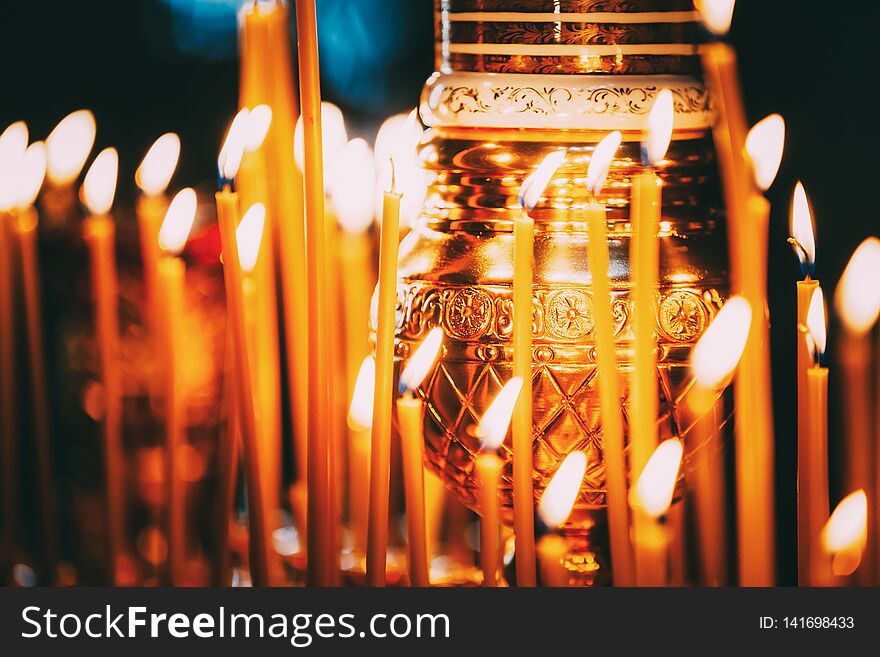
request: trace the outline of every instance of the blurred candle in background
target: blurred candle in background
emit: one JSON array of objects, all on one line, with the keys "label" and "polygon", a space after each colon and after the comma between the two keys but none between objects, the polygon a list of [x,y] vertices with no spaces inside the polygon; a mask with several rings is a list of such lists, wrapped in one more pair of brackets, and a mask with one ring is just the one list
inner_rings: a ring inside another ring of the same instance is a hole
[{"label": "blurred candle in background", "polygon": [[[545,489],[538,506],[538,512],[545,525],[551,530],[555,530],[566,522],[576,502],[587,466],[587,457],[585,453],[577,451],[567,455]],[[568,585],[568,571],[564,561],[568,550],[568,544],[563,535],[552,531],[541,538],[537,546],[537,552],[541,567],[541,578],[544,586],[555,587],[563,587]]]},{"label": "blurred candle in background", "polygon": [[142,257],[145,306],[148,324],[154,329],[159,310],[156,295],[157,275],[156,270],[160,256],[158,244],[159,229],[168,207],[168,200],[165,193],[178,162],[180,151],[180,138],[174,133],[166,133],[159,137],[150,148],[136,171],[135,180],[142,193],[138,199],[136,209],[140,233],[139,235]]},{"label": "blurred candle in background", "polygon": [[[880,455],[873,438],[872,409],[873,404],[871,367],[877,356],[872,358],[871,332],[880,313],[880,239],[871,236],[862,242],[853,254],[835,290],[835,307],[844,328],[839,338],[838,359],[842,368],[844,441],[846,488],[852,490],[871,491],[872,496],[866,500],[869,515],[875,523],[880,523],[880,515],[876,503],[880,481],[875,471]],[[867,558],[859,569],[857,577],[860,584],[871,585],[877,564],[877,541],[875,533],[867,533]]]},{"label": "blurred candle in background", "polygon": [[70,218],[75,206],[74,184],[82,170],[94,144],[96,133],[96,125],[94,116],[90,110],[77,110],[64,117],[50,133],[46,140],[47,152],[47,169],[46,176],[49,188],[41,198],[46,219],[52,227],[63,226]]},{"label": "blurred candle in background", "polygon": [[118,171],[118,156],[115,149],[107,148],[99,153],[86,175],[82,187],[83,200],[90,214],[83,223],[83,235],[90,251],[91,281],[99,372],[103,395],[102,423],[103,435],[105,490],[105,521],[107,585],[117,584],[117,570],[124,546],[124,488],[122,479],[124,465],[121,439],[122,421],[122,383],[120,366],[118,298],[115,246],[115,224],[109,213],[115,196]]}]

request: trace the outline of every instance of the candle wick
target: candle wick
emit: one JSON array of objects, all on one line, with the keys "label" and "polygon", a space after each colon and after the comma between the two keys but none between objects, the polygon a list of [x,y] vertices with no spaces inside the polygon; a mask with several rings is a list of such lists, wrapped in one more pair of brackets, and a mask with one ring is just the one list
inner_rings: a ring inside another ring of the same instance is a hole
[{"label": "candle wick", "polygon": [[391,170],[391,176],[390,193],[396,194],[396,171],[394,162],[393,157],[389,157],[389,159]]},{"label": "candle wick", "polygon": [[805,247],[794,237],[788,237],[787,242],[792,245],[796,253],[797,253],[802,273],[807,281],[811,280],[811,276],[813,272],[814,264],[810,259]]}]

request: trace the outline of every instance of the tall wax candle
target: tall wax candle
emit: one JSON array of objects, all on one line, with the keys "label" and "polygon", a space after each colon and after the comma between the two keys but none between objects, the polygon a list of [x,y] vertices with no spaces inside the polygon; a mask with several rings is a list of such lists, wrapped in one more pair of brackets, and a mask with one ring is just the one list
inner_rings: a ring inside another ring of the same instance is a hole
[{"label": "tall wax candle", "polygon": [[587,206],[586,211],[589,235],[588,242],[588,259],[592,276],[594,331],[599,372],[599,387],[609,529],[615,586],[635,586],[635,574],[632,549],[629,537],[629,519],[626,492],[627,485],[626,464],[615,341],[615,335],[609,279],[610,262],[607,237],[605,204],[598,200],[613,155],[621,141],[620,133],[614,132],[600,142],[592,156],[587,178],[588,188],[595,198]]},{"label": "tall wax candle", "polygon": [[324,226],[324,196],[321,125],[321,100],[315,4],[314,0],[296,0],[296,16],[301,93],[301,105],[304,130],[304,163],[308,298],[308,330],[309,350],[308,367],[312,380],[308,401],[309,444],[308,449],[308,580],[311,585],[328,585],[335,579],[333,570],[339,566],[332,545],[330,474],[331,470],[330,437],[328,432],[330,383],[329,378],[329,343],[327,330],[326,249],[326,232]]},{"label": "tall wax candle", "polygon": [[186,441],[186,410],[184,392],[182,386],[181,343],[183,331],[181,321],[184,311],[185,265],[178,255],[184,247],[195,217],[197,201],[195,190],[186,187],[175,196],[154,239],[161,253],[155,265],[154,296],[157,313],[153,318],[158,337],[158,357],[163,366],[163,405],[166,439],[165,449],[168,556],[168,581],[170,585],[181,586],[185,578],[184,568],[186,553],[185,491],[180,460]]},{"label": "tall wax candle", "polygon": [[813,361],[807,319],[812,298],[819,287],[819,282],[812,278],[815,256],[815,242],[809,203],[802,184],[798,183],[795,188],[791,206],[790,241],[793,245],[805,279],[796,284],[797,304],[796,346],[797,352],[797,425],[798,447],[798,533],[799,581],[810,581],[809,564],[813,561],[811,553],[815,547],[811,538],[808,484],[809,473],[806,469],[809,462],[810,428],[810,405],[807,375]]},{"label": "tall wax candle", "polygon": [[[872,440],[872,391],[871,371],[872,363],[871,332],[880,314],[880,288],[875,283],[880,277],[880,240],[872,236],[862,242],[852,256],[837,287],[835,294],[835,307],[842,321],[844,330],[840,339],[839,359],[843,372],[841,378],[844,389],[844,410],[845,440],[847,459],[845,471],[847,490],[875,491],[875,480],[880,481],[873,468],[879,453]],[[860,584],[867,585],[874,583],[877,543],[876,532],[867,532],[867,557],[858,570],[857,578]],[[866,498],[869,514],[873,512],[878,519],[875,500]]]},{"label": "tall wax candle", "polygon": [[384,195],[380,241],[378,287],[377,293],[376,362],[373,411],[371,433],[370,484],[370,502],[368,528],[367,563],[367,581],[370,586],[384,586],[388,532],[391,421],[394,365],[394,343],[396,319],[397,289],[397,263],[401,196],[395,192],[393,177],[391,190]]},{"label": "tall wax candle", "polygon": [[109,214],[114,199],[118,169],[118,157],[115,149],[109,148],[102,151],[91,166],[84,180],[82,194],[90,214],[83,223],[83,235],[90,253],[90,267],[97,349],[104,400],[102,432],[104,453],[105,499],[106,580],[109,585],[115,585],[118,563],[124,544],[123,456],[121,438],[122,412],[122,383],[120,367],[118,300],[118,287],[115,251],[115,225]]}]

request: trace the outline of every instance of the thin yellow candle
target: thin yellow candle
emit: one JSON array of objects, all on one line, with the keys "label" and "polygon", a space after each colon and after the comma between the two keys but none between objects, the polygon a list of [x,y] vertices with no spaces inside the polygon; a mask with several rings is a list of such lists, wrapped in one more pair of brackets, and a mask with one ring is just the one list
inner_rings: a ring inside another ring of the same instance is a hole
[{"label": "thin yellow candle", "polygon": [[683,444],[677,439],[668,439],[658,445],[630,492],[630,502],[635,512],[635,525],[634,530],[638,557],[637,564],[638,586],[664,586],[668,584],[668,569],[669,535],[663,526],[662,519],[667,513],[671,505],[683,454]]},{"label": "thin yellow candle", "polygon": [[791,209],[790,241],[793,245],[805,279],[797,282],[797,323],[796,328],[797,350],[797,409],[798,461],[798,540],[799,582],[809,582],[810,575],[808,570],[811,559],[812,545],[810,539],[808,504],[807,485],[808,474],[804,469],[808,461],[807,451],[809,443],[809,400],[807,388],[807,373],[812,363],[807,324],[807,316],[813,294],[819,287],[819,281],[811,279],[815,258],[815,242],[809,203],[802,184],[798,183],[795,188]]},{"label": "thin yellow candle", "polygon": [[657,443],[657,409],[658,405],[655,326],[656,322],[655,297],[657,293],[659,273],[659,243],[657,238],[662,211],[660,179],[655,169],[663,159],[671,139],[674,114],[672,95],[668,90],[662,90],[657,97],[647,120],[647,133],[642,145],[644,169],[633,177],[631,205],[632,245],[630,255],[633,285],[633,318],[634,350],[630,401],[632,468],[637,472],[643,470]]},{"label": "thin yellow candle", "polygon": [[563,587],[568,585],[568,571],[564,562],[568,549],[568,544],[563,535],[554,532],[566,522],[576,502],[587,466],[587,457],[585,453],[577,451],[567,455],[547,486],[538,505],[538,512],[543,522],[552,531],[539,540],[537,551],[541,567],[541,579],[545,587]]},{"label": "thin yellow candle", "polygon": [[[739,383],[735,388],[737,462],[739,470],[750,474],[737,480],[737,511],[739,546],[738,555],[741,584],[755,586],[770,586],[775,580],[775,554],[773,516],[773,422],[770,392],[766,313],[755,310],[753,317],[753,329],[739,369]],[[716,41],[704,45],[701,50],[704,73],[712,94],[716,117],[713,127],[715,146],[722,175],[731,258],[731,274],[734,291],[743,293],[754,308],[764,308],[766,304],[767,218],[768,209],[765,202],[756,195],[745,156],[747,124],[738,79],[735,51],[725,43]],[[718,38],[726,34],[732,19],[734,0],[702,0],[697,3],[705,26]]]},{"label": "thin yellow candle", "polygon": [[367,581],[370,586],[384,586],[388,535],[391,418],[394,368],[394,347],[397,295],[397,265],[399,230],[400,195],[395,192],[393,177],[391,190],[384,195],[380,241],[378,288],[377,292],[376,361],[373,414],[371,432],[370,499],[367,556]]},{"label": "thin yellow candle", "polygon": [[629,534],[626,463],[614,330],[609,275],[610,264],[606,223],[606,204],[599,199],[613,156],[621,141],[620,132],[612,132],[598,144],[591,159],[587,176],[587,187],[593,198],[588,204],[586,210],[589,234],[588,257],[592,277],[594,330],[598,368],[604,461],[606,476],[606,493],[611,553],[614,575],[614,584],[620,586],[635,586],[635,566]]},{"label": "thin yellow candle", "polygon": [[270,540],[260,473],[257,445],[257,431],[251,360],[247,342],[247,331],[243,305],[243,277],[246,264],[252,268],[256,260],[255,254],[247,263],[243,262],[237,234],[239,211],[237,193],[232,191],[232,184],[243,154],[247,111],[243,110],[237,114],[229,130],[218,160],[221,189],[216,195],[218,219],[224,255],[224,276],[227,299],[227,320],[231,327],[238,423],[242,442],[246,490],[248,495],[248,510],[250,533],[250,556],[251,578],[256,587],[270,584]]},{"label": "thin yellow candle", "polygon": [[[836,289],[835,296],[835,307],[842,321],[844,331],[841,337],[839,349],[845,407],[843,415],[845,428],[846,482],[848,489],[875,490],[875,476],[872,467],[875,462],[871,420],[872,397],[870,333],[880,314],[880,287],[876,283],[880,278],[880,240],[872,236],[862,242],[853,254]],[[868,558],[858,572],[858,582],[863,585],[871,585],[874,580],[875,563],[873,558],[877,543],[876,536],[869,534],[867,541]]]},{"label": "thin yellow candle", "polygon": [[416,396],[416,391],[430,371],[440,351],[443,336],[441,328],[434,328],[428,335],[409,360],[401,375],[399,388],[400,396],[396,402],[398,422],[400,428],[407,528],[407,551],[410,586],[430,586],[425,510],[424,475],[424,403]]},{"label": "thin yellow candle", "polygon": [[[261,333],[260,348],[255,357],[261,380],[269,376],[278,378],[278,351],[277,320],[272,320],[277,311],[271,307],[277,293],[274,277],[276,239],[284,310],[283,319],[291,407],[293,415],[293,444],[297,474],[297,501],[305,498],[308,428],[309,368],[301,366],[308,361],[308,304],[303,302],[308,296],[303,215],[303,183],[301,171],[295,166],[293,153],[294,127],[299,110],[291,67],[290,22],[288,3],[255,1],[245,4],[240,13],[241,107],[268,106],[274,115],[257,158],[246,157],[243,166],[247,169],[249,159],[265,162],[264,174],[244,172],[245,187],[252,181],[265,189],[266,198],[254,198],[249,202],[265,202],[267,210],[266,246],[261,249],[259,296],[262,316],[268,318],[258,326]],[[280,417],[278,386],[272,386],[260,395],[263,414],[271,419],[273,444],[281,436],[277,434]],[[276,467],[271,476],[278,480],[281,471]],[[304,535],[304,523],[298,522],[299,528]]]},{"label": "thin yellow candle", "polygon": [[[309,303],[308,328],[309,351],[308,366],[312,380],[308,402],[309,445],[308,450],[308,578],[311,585],[327,585],[333,581],[336,557],[332,549],[330,470],[331,462],[328,425],[329,416],[329,348],[327,328],[326,265],[326,231],[324,225],[324,196],[320,100],[321,99],[315,7],[314,0],[297,0],[296,16],[304,143],[304,163],[308,296]],[[377,386],[377,398],[382,397]]]},{"label": "thin yellow candle", "polygon": [[481,439],[483,452],[477,457],[476,464],[481,518],[480,525],[480,560],[483,573],[483,586],[494,587],[498,585],[498,574],[501,567],[501,557],[499,537],[500,527],[500,480],[503,463],[497,452],[507,435],[516,402],[523,388],[523,379],[514,376],[505,385],[483,415],[475,433]]},{"label": "thin yellow candle", "polygon": [[864,490],[860,489],[847,496],[839,503],[823,528],[821,537],[823,553],[822,558],[823,562],[820,568],[820,576],[824,578],[819,584],[827,585],[835,583],[830,577],[844,578],[851,575],[860,567],[868,536],[868,500]]},{"label": "thin yellow candle", "polygon": [[2,489],[3,501],[1,550],[7,555],[14,549],[19,527],[18,508],[18,476],[16,431],[17,421],[15,385],[15,343],[13,250],[8,229],[9,215],[16,205],[17,195],[15,175],[26,152],[28,136],[27,126],[21,120],[6,128],[0,136],[0,335],[4,336],[0,343],[0,461],[2,465]]},{"label": "thin yellow candle", "polygon": [[118,289],[115,252],[115,225],[109,213],[114,199],[118,169],[118,157],[115,149],[109,148],[99,153],[84,179],[82,190],[83,199],[90,213],[83,225],[83,234],[90,253],[92,295],[94,304],[97,352],[99,357],[100,376],[104,394],[103,435],[106,515],[105,520],[107,583],[113,586],[116,582],[116,571],[123,548],[124,490],[122,483],[123,458],[121,441],[122,407],[122,384],[119,360]]},{"label": "thin yellow candle", "polygon": [[17,243],[24,302],[32,403],[34,433],[38,470],[39,493],[41,505],[41,518],[43,561],[44,570],[50,578],[57,558],[57,520],[55,516],[55,489],[45,358],[43,347],[43,323],[41,305],[41,289],[37,243],[38,216],[33,204],[42,186],[46,167],[46,150],[43,142],[36,142],[28,148],[18,166],[19,180],[16,185],[18,193],[16,220],[13,225]]},{"label": "thin yellow candle", "polygon": [[142,193],[138,200],[136,210],[138,219],[140,243],[142,258],[145,306],[148,322],[157,322],[158,306],[160,301],[156,299],[157,274],[156,270],[160,257],[158,238],[160,227],[168,207],[168,201],[165,192],[178,162],[180,151],[180,138],[174,133],[166,133],[159,137],[149,149],[136,172],[135,180]]},{"label": "thin yellow candle", "polygon": [[741,290],[753,310],[751,326],[740,366],[739,383],[735,390],[737,411],[736,470],[742,475],[737,477],[738,560],[741,583],[748,585],[771,585],[774,577],[774,449],[769,341],[769,312],[767,302],[767,237],[769,229],[770,204],[762,194],[773,184],[782,159],[785,137],[785,123],[780,115],[771,115],[756,124],[748,133],[744,147],[748,157],[753,180],[746,206],[749,232],[757,238],[747,240],[748,247],[742,257],[751,259],[742,265]]},{"label": "thin yellow candle", "polygon": [[688,395],[689,411],[693,419],[691,450],[696,452],[694,486],[698,524],[699,550],[703,583],[712,586],[726,585],[727,557],[727,542],[723,447],[717,433],[717,398],[730,381],[746,346],[753,314],[745,297],[735,296],[727,301],[697,343],[691,353],[691,370],[694,380],[694,386]]},{"label": "thin yellow candle", "polygon": [[47,152],[47,176],[48,188],[41,198],[42,209],[50,227],[63,227],[70,218],[74,210],[76,199],[73,187],[82,170],[94,144],[96,133],[96,125],[94,115],[89,110],[77,110],[64,117],[50,133],[46,140]]},{"label": "thin yellow candle", "polygon": [[565,151],[554,151],[547,155],[538,167],[523,181],[519,196],[520,211],[514,217],[514,266],[512,287],[513,305],[513,374],[524,381],[524,393],[519,396],[514,410],[513,425],[513,494],[517,584],[524,587],[536,586],[534,531],[533,455],[532,450],[533,437],[532,358],[532,333],[533,329],[532,304],[534,272],[534,221],[529,214],[536,206],[553,176],[565,158]]},{"label": "thin yellow candle", "polygon": [[163,371],[166,473],[168,544],[168,580],[171,585],[180,586],[185,578],[184,568],[186,553],[185,492],[180,459],[186,440],[186,403],[182,386],[183,373],[181,369],[182,334],[181,321],[184,311],[185,265],[178,255],[184,248],[195,217],[197,202],[196,192],[191,188],[185,188],[176,194],[169,206],[158,233],[154,239],[162,254],[155,264],[154,296],[157,314],[153,317],[158,336],[158,355]]},{"label": "thin yellow candle", "polygon": [[351,431],[349,435],[349,457],[348,461],[349,477],[348,483],[349,497],[349,518],[354,537],[354,551],[360,558],[365,555],[367,544],[367,534],[369,507],[370,455],[370,431],[372,419],[375,377],[375,358],[369,354],[363,361],[357,375],[349,409],[348,424]]},{"label": "thin yellow candle", "polygon": [[[258,449],[264,486],[267,518],[272,519],[279,508],[281,488],[281,383],[275,264],[271,230],[263,230],[263,239],[253,273],[245,277],[243,290],[249,342],[252,353],[258,432]],[[236,180],[236,188],[242,207],[251,207],[257,204],[266,208],[266,224],[270,224],[268,201],[266,154],[265,141],[273,119],[272,110],[266,105],[258,105],[248,110],[244,152]]]},{"label": "thin yellow candle", "polygon": [[820,532],[829,513],[828,452],[828,369],[821,366],[826,344],[826,333],[824,299],[821,287],[817,287],[812,297],[807,316],[807,324],[814,363],[807,371],[808,426],[807,443],[804,449],[805,461],[799,486],[799,495],[806,498],[805,510],[807,517],[806,527],[809,544],[809,572],[811,580],[816,583],[821,565],[819,550]]}]

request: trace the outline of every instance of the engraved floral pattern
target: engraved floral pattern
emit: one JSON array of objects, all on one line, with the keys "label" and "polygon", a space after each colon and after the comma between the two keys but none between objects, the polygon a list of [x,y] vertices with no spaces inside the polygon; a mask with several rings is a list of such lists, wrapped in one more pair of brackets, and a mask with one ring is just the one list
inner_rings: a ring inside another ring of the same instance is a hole
[{"label": "engraved floral pattern", "polygon": [[691,292],[685,291],[673,291],[661,300],[658,313],[660,326],[667,335],[674,340],[682,342],[689,341],[702,333],[708,319],[706,309],[699,296]]},{"label": "engraved floral pattern", "polygon": [[554,294],[548,303],[547,320],[550,331],[563,339],[577,339],[585,337],[592,332],[594,326],[592,300],[585,293],[575,290],[566,290]]}]

